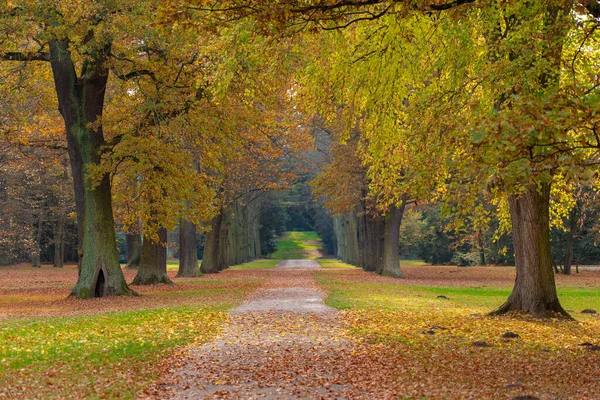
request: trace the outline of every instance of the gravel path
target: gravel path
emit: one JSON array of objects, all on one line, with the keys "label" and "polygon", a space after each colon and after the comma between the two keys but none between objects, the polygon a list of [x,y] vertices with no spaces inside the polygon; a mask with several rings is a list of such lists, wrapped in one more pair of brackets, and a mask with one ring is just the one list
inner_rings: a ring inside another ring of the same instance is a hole
[{"label": "gravel path", "polygon": [[156,384],[160,389],[153,398],[198,399],[357,399],[369,397],[351,385],[347,371],[352,369],[350,361],[355,350],[352,342],[345,338],[338,318],[337,311],[323,304],[324,293],[316,286],[314,272],[322,267],[314,261],[306,260],[291,260],[281,262],[270,274],[265,284],[243,304],[232,312],[229,323],[217,341],[192,350],[182,366],[164,382]]}]

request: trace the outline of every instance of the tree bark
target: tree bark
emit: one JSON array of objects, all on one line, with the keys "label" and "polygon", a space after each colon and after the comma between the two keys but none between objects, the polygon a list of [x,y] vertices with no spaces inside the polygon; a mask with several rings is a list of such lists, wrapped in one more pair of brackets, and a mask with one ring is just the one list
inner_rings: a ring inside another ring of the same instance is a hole
[{"label": "tree bark", "polygon": [[102,62],[104,55],[98,53],[98,58],[85,61],[82,76],[78,79],[66,41],[52,41],[50,45],[51,63],[60,111],[65,122],[68,145],[76,198],[82,197],[82,204],[77,202],[78,214],[83,210],[83,223],[78,219],[78,226],[83,227],[81,270],[78,281],[70,295],[82,298],[132,294],[126,283],[120,266],[117,252],[109,175],[105,174],[95,188],[90,181],[84,178],[84,167],[88,164],[98,164],[100,160],[100,151],[105,142],[101,125],[90,125],[102,117],[108,72]]},{"label": "tree bark", "polygon": [[211,230],[206,233],[205,240],[204,255],[201,264],[201,273],[218,273],[221,269],[220,250],[221,226],[223,217],[221,213],[211,221]]},{"label": "tree bark", "polygon": [[219,254],[219,271],[223,270],[227,268],[231,265],[232,246],[232,242],[230,238],[231,215],[229,211],[227,214],[223,215],[220,226],[219,241],[219,246],[218,250]]},{"label": "tree bark", "polygon": [[54,267],[64,267],[64,217],[62,214],[58,216],[56,225],[54,231]]},{"label": "tree bark", "polygon": [[405,206],[404,201],[400,207],[392,206],[385,217],[384,249],[383,256],[383,263],[382,275],[397,278],[403,278],[403,275],[400,269],[399,258],[399,232]]},{"label": "tree bark", "polygon": [[126,234],[127,260],[126,269],[136,269],[139,267],[141,259],[141,252],[142,244],[141,235],[138,233],[131,234]]},{"label": "tree bark", "polygon": [[566,243],[565,250],[565,255],[563,273],[565,275],[570,275],[573,261],[574,244],[575,236],[577,232],[578,212],[577,205],[571,211],[569,215],[569,230]]},{"label": "tree bark", "polygon": [[131,285],[150,285],[162,283],[169,284],[174,284],[168,276],[166,267],[167,265],[167,231],[164,227],[158,230],[159,241],[157,243],[150,238],[144,237],[142,248],[141,261],[136,275]]},{"label": "tree bark", "polygon": [[500,314],[512,311],[525,311],[537,317],[546,317],[554,313],[558,313],[564,316],[569,316],[560,304],[557,296],[554,273],[552,267],[552,258],[550,244],[549,211],[550,193],[550,184],[544,182],[539,189],[534,185],[529,185],[523,194],[509,196],[509,204],[512,223],[516,265],[516,278],[513,290],[507,301],[491,314]]},{"label": "tree bark", "polygon": [[44,218],[44,213],[41,211],[39,212],[36,232],[35,239],[35,244],[34,251],[32,257],[32,267],[37,268],[41,268],[41,245],[42,233]]},{"label": "tree bark", "polygon": [[180,231],[179,254],[179,268],[177,277],[195,277],[201,275],[200,268],[199,270],[196,246],[196,226],[192,223],[182,218],[180,221]]}]

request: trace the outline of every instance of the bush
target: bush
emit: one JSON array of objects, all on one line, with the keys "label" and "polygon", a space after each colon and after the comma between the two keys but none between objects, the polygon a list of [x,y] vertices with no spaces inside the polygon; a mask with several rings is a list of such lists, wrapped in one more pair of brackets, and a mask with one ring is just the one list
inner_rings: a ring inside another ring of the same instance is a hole
[{"label": "bush", "polygon": [[467,253],[455,252],[450,262],[455,265],[463,267],[466,266],[474,266],[478,264],[480,255],[478,253],[470,252],[472,253]]}]

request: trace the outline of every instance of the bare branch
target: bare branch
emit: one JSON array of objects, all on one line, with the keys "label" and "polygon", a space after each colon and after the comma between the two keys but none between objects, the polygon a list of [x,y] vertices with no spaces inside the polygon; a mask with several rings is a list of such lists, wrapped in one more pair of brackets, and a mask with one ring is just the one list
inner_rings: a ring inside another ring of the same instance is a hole
[{"label": "bare branch", "polygon": [[3,52],[5,53],[0,52],[0,60],[9,61],[19,61],[23,62],[30,61],[43,61],[47,62],[51,61],[50,53],[46,52],[30,52],[26,53],[18,52]]}]

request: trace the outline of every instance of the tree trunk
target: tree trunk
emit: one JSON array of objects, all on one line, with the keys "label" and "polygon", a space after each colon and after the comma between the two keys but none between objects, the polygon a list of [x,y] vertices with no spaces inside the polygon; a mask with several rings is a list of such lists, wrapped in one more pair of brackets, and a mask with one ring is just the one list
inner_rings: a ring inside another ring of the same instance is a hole
[{"label": "tree trunk", "polygon": [[58,216],[56,225],[54,231],[54,267],[64,267],[64,217],[62,214]]},{"label": "tree trunk", "polygon": [[383,264],[382,275],[397,278],[403,278],[400,268],[399,261],[399,232],[405,206],[403,202],[400,207],[392,206],[385,217],[384,249],[383,256]]},{"label": "tree trunk", "polygon": [[120,266],[117,252],[109,175],[106,173],[95,188],[90,181],[84,178],[84,165],[89,164],[98,164],[100,160],[100,151],[105,142],[101,125],[90,125],[102,117],[108,72],[102,62],[104,54],[98,54],[98,59],[85,61],[81,78],[77,77],[68,47],[68,43],[64,41],[52,41],[50,45],[51,63],[60,111],[65,122],[68,146],[75,191],[75,198],[82,197],[82,202],[77,203],[78,215],[83,208],[83,222],[78,218],[78,226],[83,229],[81,269],[78,281],[70,295],[82,298],[132,294],[126,283]]},{"label": "tree trunk", "polygon": [[559,313],[568,316],[560,304],[557,296],[554,273],[552,269],[552,258],[550,244],[549,213],[550,185],[546,183],[541,185],[539,192],[535,185],[529,185],[523,194],[509,196],[509,202],[513,233],[513,241],[515,250],[516,270],[516,278],[513,290],[507,301],[491,314],[501,314],[513,310],[527,312],[537,317],[545,317],[553,313]]},{"label": "tree trunk", "polygon": [[42,233],[44,218],[44,214],[41,210],[38,216],[38,221],[36,230],[35,241],[35,245],[32,257],[32,267],[37,268],[41,268],[41,245]]},{"label": "tree trunk", "polygon": [[231,265],[232,246],[232,242],[229,237],[231,230],[230,228],[231,224],[231,213],[229,212],[222,217],[220,226],[219,241],[219,270],[223,270],[227,268]]},{"label": "tree trunk", "polygon": [[142,241],[140,233],[135,233],[131,234],[126,234],[127,261],[126,269],[136,269],[139,267],[141,259],[141,255]]},{"label": "tree trunk", "polygon": [[131,285],[150,285],[162,283],[173,284],[168,276],[166,267],[167,265],[167,231],[164,227],[158,230],[159,241],[155,242],[149,238],[144,237],[142,248],[141,261],[136,275]]},{"label": "tree trunk", "polygon": [[479,249],[479,265],[481,266],[486,266],[485,248],[483,234],[480,230],[478,233],[477,242]]},{"label": "tree trunk", "polygon": [[221,270],[220,251],[220,246],[221,226],[223,217],[221,213],[211,221],[211,230],[205,234],[205,240],[204,253],[201,264],[201,273],[217,273]]},{"label": "tree trunk", "polygon": [[201,275],[200,268],[199,270],[196,246],[196,226],[192,223],[182,218],[180,221],[180,231],[179,254],[179,268],[177,277],[195,277]]},{"label": "tree trunk", "polygon": [[573,252],[575,235],[577,232],[578,213],[577,204],[571,211],[569,217],[569,230],[566,243],[564,265],[563,274],[570,276],[573,259]]}]

